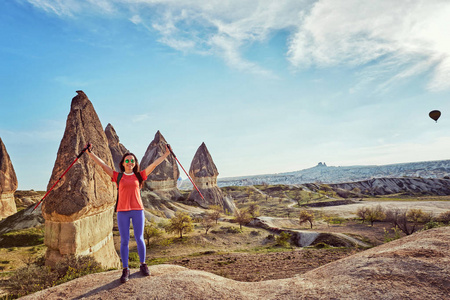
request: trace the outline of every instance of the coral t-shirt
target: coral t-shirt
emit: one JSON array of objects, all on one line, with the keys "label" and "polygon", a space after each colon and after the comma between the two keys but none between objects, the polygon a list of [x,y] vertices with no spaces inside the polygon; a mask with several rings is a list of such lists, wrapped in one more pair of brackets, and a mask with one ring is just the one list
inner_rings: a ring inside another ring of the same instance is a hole
[{"label": "coral t-shirt", "polygon": [[[121,211],[142,210],[144,209],[141,198],[140,193],[139,181],[134,173],[129,174],[123,173],[122,177],[119,183],[119,195],[118,200],[117,211]],[[112,181],[117,183],[118,172],[114,171]],[[140,172],[143,181],[147,179],[147,177],[144,170]]]}]

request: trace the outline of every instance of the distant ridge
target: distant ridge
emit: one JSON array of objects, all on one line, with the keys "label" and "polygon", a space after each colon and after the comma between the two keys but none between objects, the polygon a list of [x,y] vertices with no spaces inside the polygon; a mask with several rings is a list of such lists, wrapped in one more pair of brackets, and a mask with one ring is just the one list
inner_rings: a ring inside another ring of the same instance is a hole
[{"label": "distant ridge", "polygon": [[410,177],[433,178],[442,178],[450,176],[450,160],[439,160],[437,161],[417,162],[382,165],[369,165],[347,166],[328,166],[324,163],[320,162],[314,167],[293,172],[259,175],[222,178],[218,178],[218,187],[231,186],[242,186],[262,184],[286,184],[321,183],[341,183],[367,180],[375,178],[391,178]]}]

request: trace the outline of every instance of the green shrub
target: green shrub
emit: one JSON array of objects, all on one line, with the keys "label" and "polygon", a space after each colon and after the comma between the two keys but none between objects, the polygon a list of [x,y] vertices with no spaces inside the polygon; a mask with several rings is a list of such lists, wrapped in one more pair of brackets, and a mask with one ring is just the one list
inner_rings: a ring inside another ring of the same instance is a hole
[{"label": "green shrub", "polygon": [[424,230],[426,230],[439,227],[443,225],[438,222],[434,221],[430,221],[424,225]]},{"label": "green shrub", "polygon": [[140,259],[138,253],[134,252],[130,253],[129,254],[129,262],[139,262]]},{"label": "green shrub", "polygon": [[275,238],[277,247],[278,246],[284,247],[288,247],[290,246],[291,234],[283,231]]},{"label": "green shrub", "polygon": [[9,296],[14,297],[19,297],[60,284],[85,275],[104,271],[98,262],[93,257],[87,256],[81,256],[77,257],[73,256],[69,256],[64,260],[60,262],[53,268],[43,265],[43,260],[36,261],[36,262],[27,266],[17,270],[8,281],[10,292]]},{"label": "green shrub", "polygon": [[325,249],[330,248],[330,244],[329,246],[328,244],[323,242],[320,242],[314,245],[314,247],[318,249]]},{"label": "green shrub", "polygon": [[244,232],[240,229],[241,228],[236,227],[226,227],[226,233],[236,234]]},{"label": "green shrub", "polygon": [[387,231],[385,227],[384,230],[384,242],[386,243],[395,240],[399,239],[401,237],[400,232],[401,234],[401,230],[399,228],[395,227],[392,228],[392,229],[394,232],[394,237],[390,237],[388,230]]},{"label": "green shrub", "polygon": [[3,234],[0,239],[0,247],[4,248],[19,247],[33,246],[40,245],[44,243],[44,232],[43,228],[30,228],[26,229],[17,231],[13,231]]}]

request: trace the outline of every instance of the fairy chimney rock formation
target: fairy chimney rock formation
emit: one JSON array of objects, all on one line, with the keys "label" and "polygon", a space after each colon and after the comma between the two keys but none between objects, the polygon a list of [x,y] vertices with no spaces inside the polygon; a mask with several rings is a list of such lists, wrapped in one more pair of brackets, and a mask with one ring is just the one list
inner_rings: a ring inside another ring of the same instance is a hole
[{"label": "fairy chimney rock formation", "polygon": [[191,163],[189,174],[192,179],[204,198],[204,200],[195,188],[193,190],[190,194],[188,199],[195,202],[202,207],[207,208],[211,205],[219,205],[223,207],[225,212],[234,213],[236,207],[232,199],[225,197],[220,189],[217,185],[217,177],[219,173],[207,148],[204,142],[198,149]]},{"label": "fairy chimney rock formation", "polygon": [[[145,191],[153,191],[160,199],[167,200],[177,200],[182,197],[177,187],[177,181],[180,175],[179,169],[175,160],[170,154],[167,158],[150,173],[147,179],[144,183],[142,196],[143,198],[144,205],[148,204],[149,197],[154,198],[150,196],[150,193],[145,193]],[[140,164],[140,169],[143,170],[165,153],[165,146],[167,143],[160,131],[157,131],[153,140],[149,145],[144,155]],[[147,208],[153,208],[152,206]]]},{"label": "fairy chimney rock formation", "polygon": [[7,217],[16,213],[17,210],[14,198],[14,193],[18,187],[18,183],[17,179],[12,163],[1,138],[0,139],[0,219]]},{"label": "fairy chimney rock formation", "polygon": [[42,203],[42,213],[45,220],[45,243],[47,247],[46,264],[53,265],[68,255],[91,255],[106,268],[114,268],[120,266],[120,261],[114,246],[112,231],[113,225],[113,217],[116,194],[116,189],[109,176],[85,154],[81,155],[63,177],[62,175],[82,151],[85,145],[89,142],[93,144],[93,151],[110,166],[114,166],[107,139],[100,121],[92,104],[83,91],[77,91],[78,95],[72,99],[70,112],[67,119],[65,132],[60,144],[52,174],[47,189],[48,190],[61,178]]},{"label": "fairy chimney rock formation", "polygon": [[116,171],[120,172],[120,162],[124,154],[128,152],[124,145],[120,143],[119,138],[116,132],[111,124],[108,124],[106,128],[105,127],[105,132],[108,142],[109,148],[111,152],[112,158],[114,163],[114,167]]}]

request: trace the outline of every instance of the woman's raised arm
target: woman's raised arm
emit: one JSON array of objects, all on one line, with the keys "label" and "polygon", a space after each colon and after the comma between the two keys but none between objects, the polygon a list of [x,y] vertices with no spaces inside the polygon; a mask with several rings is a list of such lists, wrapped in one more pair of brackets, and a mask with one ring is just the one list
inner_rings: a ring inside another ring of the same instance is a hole
[{"label": "woman's raised arm", "polygon": [[87,152],[88,154],[94,161],[96,163],[112,178],[113,178],[114,174],[114,172],[112,168],[107,165],[104,161],[92,152],[92,145],[90,145]]},{"label": "woman's raised arm", "polygon": [[157,159],[152,163],[145,169],[146,175],[147,176],[161,163],[165,160],[170,153],[170,152],[167,145],[165,145],[165,152],[162,156]]}]

